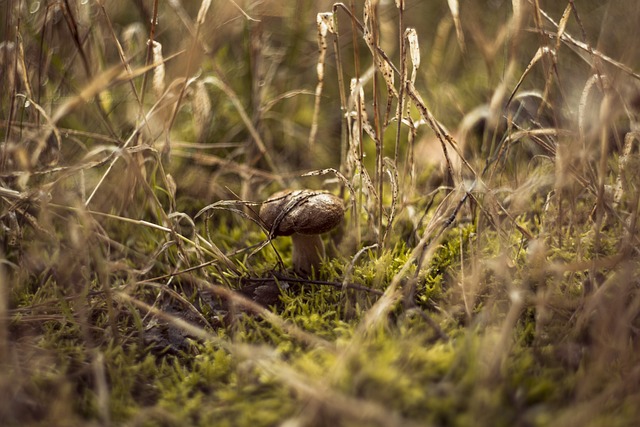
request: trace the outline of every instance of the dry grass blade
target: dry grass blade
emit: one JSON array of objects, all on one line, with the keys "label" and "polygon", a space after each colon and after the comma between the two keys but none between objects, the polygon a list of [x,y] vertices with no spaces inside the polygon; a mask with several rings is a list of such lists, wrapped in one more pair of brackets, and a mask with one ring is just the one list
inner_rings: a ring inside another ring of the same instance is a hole
[{"label": "dry grass blade", "polygon": [[[181,87],[168,125],[166,129],[167,133],[165,143],[163,150],[165,154],[169,152],[170,148],[170,140],[168,132],[172,129],[179,111],[189,82],[191,77],[193,61],[197,51],[197,46],[199,42],[199,37],[201,29],[204,24],[207,13],[211,4],[211,0],[203,0],[199,9],[196,22],[196,31],[192,41],[191,47],[188,52],[186,68],[185,69],[184,83]],[[164,68],[157,68],[154,77],[154,86],[162,87],[164,79]],[[153,46],[153,53],[154,57],[157,55],[161,56],[161,46],[157,50],[155,43]],[[159,94],[163,91],[157,91]]]},{"label": "dry grass blade", "polygon": [[[101,92],[105,90],[115,83],[127,82],[139,76],[144,74],[162,64],[154,64],[136,69],[130,72],[121,70],[121,65],[115,65],[97,76],[87,85],[81,90],[79,94],[67,100],[56,109],[51,118],[52,123],[57,123],[79,106],[90,101],[94,98]],[[173,59],[183,52],[178,52],[164,59],[165,63]]]},{"label": "dry grass blade", "polygon": [[615,206],[619,206],[624,196],[630,189],[629,183],[627,179],[627,174],[629,173],[628,166],[632,156],[632,152],[634,145],[640,142],[640,134],[637,132],[631,132],[625,135],[623,150],[619,158],[618,163],[619,172],[616,179],[616,183],[613,202]]},{"label": "dry grass blade", "polygon": [[238,97],[232,89],[225,83],[212,75],[203,79],[204,83],[213,85],[224,92],[229,97],[256,144],[257,147],[267,163],[271,171],[275,174],[274,177],[279,184],[283,187],[286,187],[284,180],[281,178],[280,169],[274,161],[262,138],[247,114]]},{"label": "dry grass blade", "polygon": [[336,176],[342,185],[343,185],[348,189],[352,203],[355,203],[356,195],[355,190],[349,181],[342,173],[337,170],[333,168],[324,169],[307,172],[301,175],[302,177],[311,176],[320,176],[328,174],[332,174]]},{"label": "dry grass blade", "polygon": [[147,286],[152,287],[158,289],[161,293],[165,293],[185,307],[199,319],[201,323],[210,329],[214,329],[210,323],[191,302],[179,293],[165,285],[160,283],[156,283],[152,281],[145,281],[143,282],[138,282],[137,285],[140,286]]},{"label": "dry grass blade", "polygon": [[138,299],[125,292],[116,292],[115,294],[116,300],[132,304],[150,314],[169,322],[187,333],[199,339],[210,341],[223,348],[229,348],[229,343],[216,335],[208,332],[202,328],[192,324],[180,318],[165,312]]},{"label": "dry grass blade", "polygon": [[0,262],[0,280],[3,284],[0,290],[0,364],[6,365],[9,354],[9,318],[8,314],[9,300],[9,296],[11,291],[11,287],[10,283],[7,279],[6,270],[5,272],[7,262],[4,258],[4,254],[0,253],[3,259]]},{"label": "dry grass blade", "polygon": [[[640,74],[636,72],[629,66],[595,49],[589,44],[577,40],[567,32],[565,31],[560,34],[543,31],[543,34],[551,38],[558,38],[568,46],[571,48],[576,48],[586,55],[580,55],[585,62],[592,66],[594,65],[591,56],[594,56],[620,70],[637,80],[640,80]],[[554,21],[543,9],[541,13],[546,20],[556,27],[560,25]]]},{"label": "dry grass blade", "polygon": [[445,157],[449,175],[454,182],[457,176],[454,172],[451,160],[449,158],[446,147],[448,145],[452,147],[462,162],[474,176],[478,176],[473,168],[464,157],[453,137],[437,122],[416,90],[413,84],[409,81],[407,84],[407,92],[408,94],[416,105],[422,117],[429,125],[435,133],[439,140]]},{"label": "dry grass blade", "polygon": [[[59,130],[56,125],[56,121],[48,115],[44,108],[30,99],[26,99],[25,105],[34,107],[45,120],[48,126],[42,126],[43,131],[39,138],[37,147],[31,155],[30,165],[36,165],[42,152],[45,148],[47,144],[46,142],[51,134],[54,136],[57,148],[59,150],[62,138]],[[16,97],[17,99],[23,96],[17,93]]]},{"label": "dry grass blade", "polygon": [[242,8],[235,0],[231,0],[231,4],[242,14],[244,18],[250,21],[259,22],[260,22],[260,20],[255,18],[253,18],[246,12]]},{"label": "dry grass blade", "polygon": [[349,281],[351,280],[354,268],[357,261],[365,252],[370,251],[377,248],[377,244],[371,244],[373,245],[366,246],[362,248],[353,256],[345,273],[342,283],[342,291],[346,290],[349,286]]},{"label": "dry grass blade", "polygon": [[309,137],[309,145],[312,147],[315,141],[318,129],[318,117],[320,110],[320,103],[324,81],[324,72],[326,56],[327,46],[326,38],[328,33],[335,34],[334,21],[334,13],[319,13],[317,16],[318,38],[319,56],[317,63],[317,76],[318,80],[315,92],[315,103],[313,117]]},{"label": "dry grass blade", "polygon": [[599,73],[596,73],[587,80],[581,94],[578,109],[578,128],[580,139],[584,147],[586,136],[586,130],[588,118],[586,112],[589,106],[589,97],[592,95],[594,88],[602,92],[610,87],[610,82],[608,77]]},{"label": "dry grass blade", "polygon": [[293,323],[285,320],[276,314],[244,296],[225,287],[215,285],[203,280],[194,277],[193,279],[199,286],[236,305],[261,316],[268,322],[287,333],[292,337],[308,345],[320,348],[335,349],[334,344],[304,330]]},{"label": "dry grass blade", "polygon": [[[99,0],[98,4],[107,23],[111,37],[112,38],[117,49],[120,60],[124,68],[127,72],[132,73],[131,67],[121,44],[119,40],[113,27],[113,24],[109,15],[104,5],[103,0]],[[133,94],[140,107],[141,111],[143,106],[140,97],[132,80],[130,80],[130,85]],[[150,39],[152,45],[154,43],[153,39]]]},{"label": "dry grass blade", "polygon": [[81,91],[77,96],[71,98],[64,103],[56,110],[52,116],[52,122],[56,123],[80,105],[88,102],[101,92],[111,85],[116,78],[121,72],[121,65],[116,65],[97,76],[86,86]]},{"label": "dry grass blade", "polygon": [[466,49],[464,35],[460,19],[459,9],[459,5],[458,0],[448,0],[449,9],[450,9],[456,31],[456,35],[459,46],[463,53]]},{"label": "dry grass blade", "polygon": [[18,65],[17,69],[20,76],[22,82],[26,91],[26,96],[29,98],[33,98],[33,92],[27,71],[28,69],[25,59],[24,45],[22,37],[19,33],[18,36],[18,55],[17,57],[18,61]]},{"label": "dry grass blade", "polygon": [[[265,228],[264,224],[253,207],[261,205],[260,203],[238,200],[222,200],[206,206],[199,211],[194,217],[194,219],[206,214],[207,221],[213,214],[213,211],[220,210],[230,212],[238,215],[243,218],[255,223],[256,224],[267,231],[267,235],[269,230]],[[244,207],[249,209],[251,213],[248,213],[243,210],[236,208],[239,206]]]},{"label": "dry grass blade", "polygon": [[377,29],[377,7],[372,0],[366,0],[364,8],[364,25],[363,38],[370,50],[374,58],[377,69],[384,78],[389,93],[397,97],[398,93],[395,87],[394,78],[394,70],[391,62],[381,49],[376,35]]},{"label": "dry grass blade", "polygon": [[420,67],[421,59],[419,44],[417,33],[414,28],[408,28],[405,32],[405,37],[409,45],[409,52],[412,63],[412,67],[411,82],[415,84],[418,68]]},{"label": "dry grass blade", "polygon": [[[568,0],[545,11],[540,0],[419,2],[367,0],[324,4],[330,12],[318,13],[313,2],[226,2],[200,1],[64,2],[8,2],[5,41],[0,43],[0,132],[0,366],[0,420],[7,425],[216,425],[464,425],[532,425],[551,419],[562,425],[632,425],[640,416],[640,361],[639,177],[640,78],[635,26],[640,5],[623,0]],[[309,194],[330,191],[343,199],[346,221],[330,233],[326,255],[309,275],[292,277],[286,266],[298,256],[290,239],[271,240],[278,223]],[[259,210],[272,193],[286,187],[294,193],[273,225],[260,219]]]},{"label": "dry grass blade", "polygon": [[251,167],[233,160],[210,154],[195,153],[191,151],[174,150],[171,154],[177,157],[192,160],[196,164],[204,166],[218,166],[223,167],[229,171],[245,179],[252,177],[257,177],[271,181],[277,181],[282,179],[282,175],[272,172]]},{"label": "dry grass blade", "polygon": [[394,162],[386,156],[384,159],[386,173],[389,177],[392,192],[391,193],[392,198],[386,226],[383,237],[383,242],[386,242],[390,232],[393,228],[393,224],[396,214],[396,210],[400,192],[399,189],[399,178],[397,169]]},{"label": "dry grass blade", "polygon": [[[213,114],[211,100],[204,84],[201,80],[197,80],[193,89],[193,103],[194,126],[196,130],[196,135],[197,141],[201,142],[207,140],[209,127]],[[173,147],[177,146],[174,140],[172,143]],[[211,144],[205,144],[205,146],[209,146]]]},{"label": "dry grass blade", "polygon": [[331,408],[331,412],[342,419],[349,420],[359,424],[387,426],[404,426],[411,427],[419,425],[425,427],[423,423],[416,423],[406,419],[396,412],[391,412],[381,404],[363,399],[353,398],[334,389],[324,381],[311,379],[307,376],[302,375],[287,364],[280,362],[263,362],[259,364],[265,371],[269,372],[293,390],[303,398],[305,410],[300,417],[303,420],[295,420],[294,423],[307,423],[318,417],[312,407],[317,406]]},{"label": "dry grass blade", "polygon": [[165,72],[164,61],[162,53],[162,45],[156,41],[152,41],[153,62],[159,65],[153,69],[152,87],[157,97],[161,97],[165,90]]},{"label": "dry grass blade", "polygon": [[506,105],[508,106],[512,101],[517,92],[534,65],[542,58],[546,55],[553,57],[555,57],[556,53],[555,51],[545,46],[538,49],[531,60],[528,64],[514,88],[510,96],[507,101]]},{"label": "dry grass blade", "polygon": [[[410,129],[410,136],[408,154],[409,159],[405,172],[413,176],[411,172],[413,168],[413,148],[412,139],[415,135],[416,129],[409,114],[411,106],[411,100],[406,98],[405,94],[407,78],[407,57],[411,58],[412,66],[412,71],[410,81],[415,84],[418,69],[420,65],[421,58],[417,33],[415,29],[409,28],[404,31],[403,37],[400,38],[401,42],[401,65],[400,69],[401,75],[401,85],[399,91],[399,96],[396,117],[397,124],[396,135],[396,142],[394,154],[394,159],[397,167],[401,141],[401,125],[406,119]],[[407,41],[409,48],[409,55],[407,56]]]}]

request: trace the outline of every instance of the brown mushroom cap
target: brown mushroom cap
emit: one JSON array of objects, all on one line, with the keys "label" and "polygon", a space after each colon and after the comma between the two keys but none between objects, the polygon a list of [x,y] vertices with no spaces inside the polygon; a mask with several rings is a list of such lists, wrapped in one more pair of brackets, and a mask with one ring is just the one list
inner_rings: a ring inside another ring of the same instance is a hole
[{"label": "brown mushroom cap", "polygon": [[344,206],[342,200],[338,197],[329,193],[307,190],[284,190],[274,194],[262,204],[259,214],[266,227],[270,230],[271,236],[288,236],[295,233],[304,234],[321,234],[329,231],[338,225],[344,217]]}]

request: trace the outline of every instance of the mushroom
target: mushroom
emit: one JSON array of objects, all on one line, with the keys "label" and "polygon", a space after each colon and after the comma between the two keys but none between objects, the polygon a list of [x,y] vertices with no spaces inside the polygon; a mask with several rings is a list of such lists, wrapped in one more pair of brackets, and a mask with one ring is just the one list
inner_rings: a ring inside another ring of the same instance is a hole
[{"label": "mushroom", "polygon": [[330,193],[308,190],[284,190],[274,194],[262,204],[259,215],[265,226],[269,231],[269,238],[280,236],[292,236],[293,250],[292,256],[294,271],[302,275],[310,274],[313,269],[317,270],[325,253],[324,245],[320,235],[333,229],[341,222],[344,216],[344,206],[341,199]]}]

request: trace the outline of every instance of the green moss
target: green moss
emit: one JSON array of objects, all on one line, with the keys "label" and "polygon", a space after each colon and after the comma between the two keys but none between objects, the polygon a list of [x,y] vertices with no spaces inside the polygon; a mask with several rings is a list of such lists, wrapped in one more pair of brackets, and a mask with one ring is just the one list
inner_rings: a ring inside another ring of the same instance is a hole
[{"label": "green moss", "polygon": [[418,289],[417,299],[423,305],[428,305],[429,302],[437,302],[442,296],[448,283],[446,279],[451,269],[455,269],[459,265],[462,256],[461,249],[467,247],[470,243],[470,239],[474,232],[475,228],[472,224],[458,228],[454,228],[449,230],[435,252],[428,266],[421,275],[421,279]]},{"label": "green moss", "polygon": [[212,425],[231,425],[235,426],[270,425],[284,418],[292,409],[290,402],[291,398],[288,392],[267,376],[259,375],[252,363],[240,361],[224,350],[216,349],[212,344],[204,344],[193,347],[198,353],[187,366],[183,360],[175,360],[168,369],[164,377],[156,377],[155,387],[158,391],[157,406],[172,415],[182,423],[201,426]]}]

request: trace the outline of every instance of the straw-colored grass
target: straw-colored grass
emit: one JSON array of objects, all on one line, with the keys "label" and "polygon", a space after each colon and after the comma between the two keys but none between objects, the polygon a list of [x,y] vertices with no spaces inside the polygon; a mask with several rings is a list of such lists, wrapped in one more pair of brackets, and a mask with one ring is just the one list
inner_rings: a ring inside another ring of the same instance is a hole
[{"label": "straw-colored grass", "polygon": [[[8,2],[0,14],[4,34],[0,44],[0,226],[0,424],[10,426],[65,425],[168,425],[597,426],[632,426],[640,419],[640,276],[638,251],[640,74],[640,42],[636,34],[640,6],[627,1],[486,1],[210,2],[64,2]],[[345,200],[344,224],[324,237],[327,255],[320,267],[306,278],[293,273],[291,238],[274,236],[259,217],[261,202],[282,188],[324,190]]]}]

